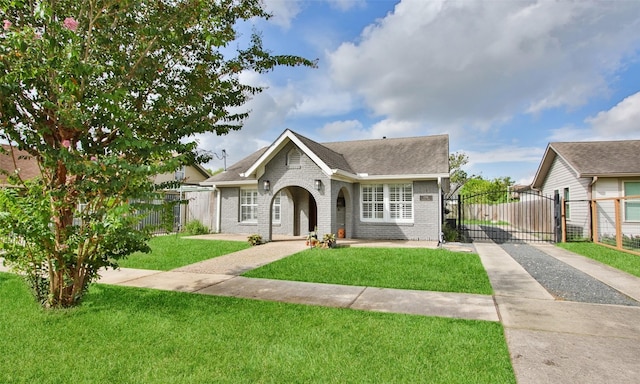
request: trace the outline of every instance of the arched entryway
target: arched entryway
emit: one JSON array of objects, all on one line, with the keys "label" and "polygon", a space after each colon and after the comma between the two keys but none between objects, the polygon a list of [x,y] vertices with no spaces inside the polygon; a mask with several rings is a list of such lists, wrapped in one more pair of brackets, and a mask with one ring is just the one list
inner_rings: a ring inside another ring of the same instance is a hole
[{"label": "arched entryway", "polygon": [[349,210],[348,207],[350,203],[350,199],[348,191],[346,188],[342,188],[339,192],[336,201],[336,216],[337,234],[338,238],[343,238],[347,237],[347,233],[351,231],[350,224],[351,215],[348,214]]},{"label": "arched entryway", "polygon": [[318,214],[317,203],[314,197],[307,189],[297,186],[290,186],[282,189],[273,195],[271,202],[271,232],[277,234],[298,236],[305,235],[312,231],[317,227],[318,221]]}]

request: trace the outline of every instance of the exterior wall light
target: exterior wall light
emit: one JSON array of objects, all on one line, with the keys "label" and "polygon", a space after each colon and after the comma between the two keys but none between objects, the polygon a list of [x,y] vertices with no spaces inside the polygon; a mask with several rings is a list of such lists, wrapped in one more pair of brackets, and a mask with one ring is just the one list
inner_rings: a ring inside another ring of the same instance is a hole
[{"label": "exterior wall light", "polygon": [[315,184],[315,188],[319,191],[321,189],[322,185],[322,181],[320,179],[316,179],[314,183]]},{"label": "exterior wall light", "polygon": [[265,191],[269,191],[270,189],[270,181],[268,180],[264,180],[263,183],[263,188]]}]

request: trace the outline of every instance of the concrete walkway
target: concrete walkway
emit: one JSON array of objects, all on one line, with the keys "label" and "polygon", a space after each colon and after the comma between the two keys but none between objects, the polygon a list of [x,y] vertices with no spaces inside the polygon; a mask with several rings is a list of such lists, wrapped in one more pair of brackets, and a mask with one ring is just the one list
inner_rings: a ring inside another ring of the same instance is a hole
[{"label": "concrete walkway", "polygon": [[[557,301],[499,246],[493,243],[475,243],[476,248],[487,271],[494,290],[499,313],[504,329],[518,383],[637,383],[640,377],[640,307],[634,307]],[[550,245],[535,245],[538,249],[602,281],[636,300],[640,300],[640,279],[589,259]]]},{"label": "concrete walkway", "polygon": [[[499,321],[493,297],[487,295],[482,295],[406,290],[384,288],[337,285],[265,279],[247,278],[239,275],[247,271],[291,255],[305,249],[304,240],[299,239],[283,238],[269,243],[166,272],[129,269],[102,271],[100,283],[169,290],[224,296],[346,308],[420,315],[491,321]],[[340,240],[340,245],[357,246],[369,246],[420,247],[437,248],[437,243],[433,242]],[[208,238],[233,239],[210,234]]]}]

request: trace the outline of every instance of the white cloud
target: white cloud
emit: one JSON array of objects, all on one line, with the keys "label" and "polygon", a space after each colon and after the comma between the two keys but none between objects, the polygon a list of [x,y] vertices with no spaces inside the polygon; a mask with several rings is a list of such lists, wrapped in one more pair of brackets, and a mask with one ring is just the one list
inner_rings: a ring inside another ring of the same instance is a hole
[{"label": "white cloud", "polygon": [[334,116],[346,113],[353,109],[356,104],[351,93],[341,90],[337,90],[333,88],[331,83],[326,81],[325,75],[321,74],[314,74],[314,76],[309,76],[308,80],[302,83],[299,83],[300,93],[304,92],[304,94],[300,94],[297,102],[295,108],[291,110],[290,116]]},{"label": "white cloud", "polygon": [[482,127],[502,122],[520,112],[537,113],[551,108],[580,106],[593,97],[607,92],[607,78],[620,68],[639,46],[640,35],[636,32],[640,26],[640,5],[635,2],[558,2],[536,1],[519,2],[425,1],[401,1],[395,8],[394,12],[366,28],[357,42],[346,42],[329,55],[332,78],[336,83],[361,95],[375,114],[393,120],[421,121],[425,124],[449,124]]},{"label": "white cloud", "polygon": [[292,20],[300,13],[301,9],[299,0],[264,0],[264,9],[273,16],[268,20],[272,23],[286,29],[290,28]]},{"label": "white cloud", "polygon": [[332,7],[344,12],[350,10],[354,8],[361,8],[366,6],[366,0],[326,0]]},{"label": "white cloud", "polygon": [[357,120],[345,120],[343,121],[336,121],[329,123],[325,124],[318,132],[320,136],[328,138],[340,138],[332,141],[340,141],[344,136],[359,137],[364,132],[362,123]]},{"label": "white cloud", "polygon": [[590,124],[593,131],[599,134],[613,137],[626,136],[633,134],[637,137],[640,133],[640,91],[626,98],[608,111],[601,111],[594,117],[587,118],[585,121]]},{"label": "white cloud", "polygon": [[531,147],[501,146],[501,147],[482,152],[462,150],[462,151],[469,156],[469,165],[472,166],[480,164],[503,163],[531,162],[536,163],[540,161],[544,153],[545,148]]},{"label": "white cloud", "polygon": [[550,141],[598,141],[634,139],[640,139],[640,92],[627,97],[609,110],[599,112],[594,116],[586,118],[584,127],[568,126],[562,127],[551,131]]}]

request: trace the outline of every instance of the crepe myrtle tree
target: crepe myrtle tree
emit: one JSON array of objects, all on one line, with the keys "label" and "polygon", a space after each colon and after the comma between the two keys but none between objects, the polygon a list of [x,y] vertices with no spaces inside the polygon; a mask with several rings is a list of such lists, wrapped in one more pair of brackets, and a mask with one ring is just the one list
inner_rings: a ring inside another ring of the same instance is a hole
[{"label": "crepe myrtle tree", "polygon": [[117,260],[136,251],[148,251],[149,232],[137,229],[139,207],[135,201],[150,201],[158,191],[168,185],[153,185],[153,176],[208,159],[198,153],[194,135],[211,132],[221,135],[240,128],[248,112],[241,107],[262,88],[241,83],[239,74],[244,71],[263,73],[281,65],[315,67],[315,62],[297,56],[272,54],[263,48],[260,36],[255,30],[243,43],[238,40],[237,23],[254,18],[268,18],[259,0],[88,0],[0,1],[0,139],[10,144],[9,155],[17,156],[17,150],[23,150],[39,164],[41,176],[34,180],[21,180],[19,172],[10,177],[18,187],[0,191],[0,237],[5,259],[27,277],[39,300],[47,307],[67,307],[77,305],[101,267],[117,267]]}]

